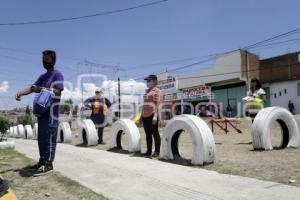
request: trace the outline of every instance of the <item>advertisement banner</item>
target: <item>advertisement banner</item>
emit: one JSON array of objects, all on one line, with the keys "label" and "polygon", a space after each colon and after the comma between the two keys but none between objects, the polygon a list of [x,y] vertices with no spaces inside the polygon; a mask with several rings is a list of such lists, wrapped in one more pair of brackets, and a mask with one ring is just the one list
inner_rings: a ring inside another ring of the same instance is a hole
[{"label": "advertisement banner", "polygon": [[183,92],[183,98],[186,99],[196,99],[200,98],[209,97],[211,96],[211,88],[208,86],[203,85],[199,86],[191,88],[187,88],[182,90]]},{"label": "advertisement banner", "polygon": [[175,77],[169,76],[167,79],[163,80],[158,80],[158,85],[159,89],[163,91],[174,90],[176,91],[177,89],[177,81]]}]

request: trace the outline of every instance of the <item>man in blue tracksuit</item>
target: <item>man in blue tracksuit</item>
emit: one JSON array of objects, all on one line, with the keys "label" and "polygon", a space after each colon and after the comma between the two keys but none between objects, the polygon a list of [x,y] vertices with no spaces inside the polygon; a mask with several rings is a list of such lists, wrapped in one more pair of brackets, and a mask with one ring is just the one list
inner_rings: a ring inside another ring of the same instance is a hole
[{"label": "man in blue tracksuit", "polygon": [[56,60],[56,55],[55,51],[49,50],[43,51],[43,65],[47,72],[41,75],[34,84],[30,87],[24,89],[16,94],[16,100],[20,101],[22,96],[24,96],[34,92],[39,93],[44,87],[54,92],[55,96],[50,107],[43,113],[38,117],[38,143],[40,158],[38,163],[30,168],[37,170],[34,176],[39,176],[47,174],[53,170],[53,162],[55,157],[57,134],[58,126],[59,106],[61,94],[64,88],[64,83],[63,85],[64,78],[61,72],[55,69],[54,67]]}]

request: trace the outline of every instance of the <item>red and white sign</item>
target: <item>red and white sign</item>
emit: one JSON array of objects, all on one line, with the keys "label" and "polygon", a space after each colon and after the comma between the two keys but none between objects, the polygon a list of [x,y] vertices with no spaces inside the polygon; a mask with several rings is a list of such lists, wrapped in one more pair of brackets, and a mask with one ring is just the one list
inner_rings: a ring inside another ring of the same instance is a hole
[{"label": "red and white sign", "polygon": [[172,90],[177,90],[177,79],[176,81],[175,77],[169,76],[167,79],[163,80],[158,80],[158,85],[159,89],[163,91]]},{"label": "red and white sign", "polygon": [[200,98],[207,97],[211,95],[211,88],[209,86],[201,85],[203,86],[199,86],[191,88],[187,88],[182,90],[183,91],[183,95],[184,99]]}]

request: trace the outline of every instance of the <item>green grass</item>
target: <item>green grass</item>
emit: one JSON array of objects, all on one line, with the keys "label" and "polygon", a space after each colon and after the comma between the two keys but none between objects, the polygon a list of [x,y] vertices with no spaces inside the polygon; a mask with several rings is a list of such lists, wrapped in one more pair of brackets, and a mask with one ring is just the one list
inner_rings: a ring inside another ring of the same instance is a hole
[{"label": "green grass", "polygon": [[[6,150],[0,150],[0,175],[9,181],[10,185],[17,195],[18,199],[30,200],[34,199],[61,200],[70,200],[68,199],[77,200],[103,200],[107,198],[94,192],[89,189],[82,186],[78,183],[64,176],[57,172],[45,176],[39,177],[32,177],[32,172],[25,167],[35,163],[36,162],[28,158],[24,155],[19,153],[14,150],[10,149],[9,150],[5,149]],[[46,192],[50,194],[50,197],[45,197]]]}]

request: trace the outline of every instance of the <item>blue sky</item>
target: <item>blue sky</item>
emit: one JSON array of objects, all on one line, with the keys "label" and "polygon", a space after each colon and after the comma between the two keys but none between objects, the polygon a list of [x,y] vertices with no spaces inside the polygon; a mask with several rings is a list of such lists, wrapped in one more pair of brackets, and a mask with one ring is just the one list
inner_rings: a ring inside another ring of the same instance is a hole
[{"label": "blue sky", "polygon": [[[75,83],[77,74],[84,72],[100,72],[101,70],[94,68],[90,68],[77,64],[85,59],[93,62],[103,64],[116,65],[126,70],[118,72],[114,77],[111,71],[106,72],[109,79],[119,77],[123,80],[144,76],[144,75],[178,67],[203,59],[201,56],[237,49],[275,35],[300,27],[299,16],[300,2],[296,0],[233,0],[229,1],[221,0],[169,0],[168,2],[148,7],[121,13],[69,22],[20,26],[0,26],[0,85],[4,81],[8,81],[8,90],[4,93],[0,93],[0,108],[19,106],[31,104],[32,96],[26,98],[20,103],[14,101],[13,96],[20,89],[32,83],[44,70],[41,64],[41,52],[45,49],[53,49],[57,51],[58,57],[57,67],[64,73],[66,80]],[[125,8],[154,1],[150,0],[56,0],[49,1],[33,0],[22,1],[11,0],[2,0],[0,10],[0,23],[43,20],[79,16]],[[300,50],[299,42],[287,45],[251,50],[263,58]],[[198,71],[209,66],[202,64],[176,73],[181,73]],[[163,62],[186,58],[194,58],[179,62],[172,62],[167,65]],[[162,63],[157,65],[145,65],[153,63]],[[291,37],[291,39],[299,37],[299,34]]]}]

